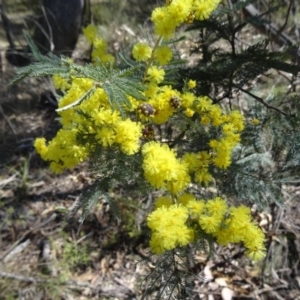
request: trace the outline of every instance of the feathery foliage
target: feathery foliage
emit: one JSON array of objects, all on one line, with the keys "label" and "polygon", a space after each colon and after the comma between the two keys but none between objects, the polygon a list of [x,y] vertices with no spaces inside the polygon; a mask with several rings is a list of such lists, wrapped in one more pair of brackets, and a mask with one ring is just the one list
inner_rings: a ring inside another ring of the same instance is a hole
[{"label": "feathery foliage", "polygon": [[114,70],[111,65],[105,67],[100,60],[97,60],[97,65],[89,64],[82,66],[74,64],[71,59],[63,56],[59,57],[51,53],[45,55],[41,54],[39,50],[27,32],[25,36],[32,53],[33,64],[17,69],[17,76],[10,83],[14,84],[28,76],[35,77],[51,76],[55,74],[68,79],[72,77],[75,78],[88,78],[94,80],[95,85],[82,96],[72,103],[64,107],[58,109],[58,111],[66,110],[78,105],[83,101],[91,97],[94,92],[96,87],[102,87],[107,93],[111,108],[120,110],[122,114],[124,105],[131,107],[127,97],[128,95],[140,99],[145,99],[141,92],[144,90],[144,86],[138,81],[138,77],[134,73],[136,67],[132,67],[124,70]]}]

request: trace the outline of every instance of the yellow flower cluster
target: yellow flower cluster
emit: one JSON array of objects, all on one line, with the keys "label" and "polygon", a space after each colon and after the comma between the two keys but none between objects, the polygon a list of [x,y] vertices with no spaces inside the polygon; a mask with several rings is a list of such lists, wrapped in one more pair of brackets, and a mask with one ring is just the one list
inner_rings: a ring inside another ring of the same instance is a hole
[{"label": "yellow flower cluster", "polygon": [[212,160],[213,164],[219,168],[227,168],[231,163],[231,154],[233,149],[240,141],[240,133],[244,128],[244,119],[242,115],[239,111],[233,111],[228,114],[223,114],[221,107],[213,104],[211,100],[207,97],[198,97],[198,101],[195,110],[200,114],[200,121],[202,125],[214,127],[221,129],[222,135],[219,140],[211,140],[209,144],[212,150]]},{"label": "yellow flower cluster", "polygon": [[176,157],[175,151],[171,149],[165,144],[161,144],[154,141],[147,143],[143,146],[142,151],[144,158],[143,163],[144,175],[147,181],[154,187],[158,189],[164,188],[170,191],[171,193],[176,194],[186,188],[190,182],[190,177],[187,171],[186,165],[181,163]]},{"label": "yellow flower cluster", "polygon": [[176,204],[168,207],[164,206],[158,209],[151,213],[148,217],[148,226],[152,231],[150,246],[153,253],[160,254],[168,250],[171,250],[177,247],[184,246],[193,241],[193,230],[187,227],[186,223],[188,219],[188,209],[184,206]]},{"label": "yellow flower cluster", "polygon": [[[192,92],[198,82],[188,79],[182,92],[175,90],[172,86],[164,85],[165,71],[162,66],[168,64],[173,58],[172,50],[164,44],[163,39],[168,39],[172,37],[176,28],[184,22],[207,19],[221,0],[167,0],[165,7],[155,8],[151,18],[155,26],[155,32],[160,36],[152,49],[147,43],[137,43],[132,50],[132,56],[138,62],[144,62],[146,72],[141,80],[145,87],[144,100],[136,99],[128,95],[127,98],[131,105],[123,107],[123,113],[111,107],[108,97],[100,82],[85,78],[75,78],[73,73],[65,77],[54,75],[53,82],[56,89],[62,90],[64,94],[59,100],[59,114],[62,128],[52,140],[48,142],[43,138],[36,139],[35,148],[43,159],[50,162],[50,168],[57,173],[75,166],[85,160],[100,147],[105,148],[116,147],[127,155],[133,155],[141,151],[143,159],[142,166],[145,178],[154,188],[168,191],[173,197],[160,197],[156,204],[156,210],[148,216],[148,225],[152,232],[150,245],[153,252],[159,254],[175,248],[184,246],[196,240],[200,231],[210,235],[221,245],[232,243],[243,242],[248,256],[257,260],[264,256],[263,235],[261,231],[251,220],[250,210],[243,206],[228,208],[225,201],[219,197],[208,201],[198,200],[191,194],[183,193],[192,181],[206,186],[214,179],[209,171],[211,165],[225,170],[231,163],[231,155],[234,148],[240,140],[240,134],[244,127],[243,117],[238,111],[224,112],[219,105],[213,104],[209,97],[197,97]],[[194,153],[187,152],[183,149],[172,149],[165,143],[155,141],[155,125],[165,124],[176,113],[184,113],[187,118],[197,117],[196,121],[202,125],[203,131],[213,135],[207,146],[207,150]],[[97,28],[91,25],[84,29],[84,35],[93,46],[92,59],[96,65],[99,60],[104,65],[115,62],[113,56],[107,53],[107,45],[105,41],[97,37]],[[94,91],[89,98],[74,106],[71,105],[92,89]],[[178,150],[184,153],[180,158],[177,154]],[[259,124],[254,119],[252,124]]]},{"label": "yellow flower cluster", "polygon": [[134,59],[139,62],[141,61],[145,61],[149,59],[151,57],[152,49],[147,43],[139,43],[135,44],[132,50],[132,54]]},{"label": "yellow flower cluster", "polygon": [[227,245],[230,243],[237,243],[242,242],[246,248],[246,253],[248,257],[254,260],[260,260],[265,256],[264,235],[260,228],[252,221],[250,209],[242,205],[237,207],[227,207],[226,201],[219,197],[207,201],[201,200],[196,200],[192,194],[183,194],[176,199],[176,203],[169,197],[161,197],[157,200],[156,209],[148,216],[147,223],[152,232],[150,244],[152,252],[159,254],[177,247],[186,245],[201,238],[201,231],[212,236],[220,245]]},{"label": "yellow flower cluster", "polygon": [[205,151],[201,151],[197,153],[188,153],[190,152],[185,153],[182,159],[183,163],[185,163],[188,169],[189,173],[194,175],[195,182],[203,183],[203,184],[207,186],[213,179],[212,175],[210,174],[208,169],[210,164],[211,164],[211,155],[209,152]]},{"label": "yellow flower cluster", "polygon": [[187,83],[188,88],[191,89],[195,88],[197,83],[196,82],[195,80],[189,80]]},{"label": "yellow flower cluster", "polygon": [[[105,91],[101,88],[95,88],[95,91],[89,99],[74,107],[59,112],[61,118],[60,121],[63,127],[57,134],[55,138],[47,144],[44,138],[38,138],[35,142],[35,148],[42,158],[50,162],[50,167],[54,172],[59,173],[65,169],[69,169],[86,160],[98,145],[105,147],[119,146],[122,151],[128,155],[132,155],[139,151],[140,145],[140,139],[142,135],[142,126],[140,122],[130,120],[130,118],[122,119],[119,112],[111,108]],[[84,95],[94,84],[92,80],[81,78],[75,78],[68,81],[55,75],[55,81],[60,83],[60,87],[67,90],[66,94],[59,100],[59,109],[75,101]],[[87,142],[83,144],[79,144],[77,138],[80,134],[81,137],[88,137]]]},{"label": "yellow flower cluster", "polygon": [[79,145],[76,140],[76,135],[78,131],[74,129],[69,130],[61,129],[57,134],[55,138],[46,145],[46,140],[43,138],[37,138],[34,145],[37,151],[41,156],[45,160],[51,162],[50,167],[53,172],[58,173],[62,172],[66,168],[71,169],[79,163],[87,159],[89,153],[86,147]]},{"label": "yellow flower cluster", "polygon": [[[90,98],[78,105],[59,112],[63,128],[55,138],[47,145],[45,141],[37,140],[36,149],[44,159],[51,162],[51,169],[56,172],[72,167],[88,158],[89,154],[98,146],[111,147],[118,145],[125,154],[130,155],[137,153],[140,147],[140,140],[142,136],[153,139],[154,133],[148,130],[151,124],[165,124],[179,109],[190,113],[190,118],[196,111],[200,117],[202,125],[221,128],[217,139],[209,141],[210,151],[201,151],[197,153],[185,153],[179,160],[175,151],[170,149],[166,144],[162,145],[157,142],[151,142],[144,144],[142,153],[144,157],[143,168],[146,180],[154,187],[158,189],[163,188],[175,195],[185,190],[191,181],[207,185],[214,179],[209,171],[209,166],[213,164],[220,168],[227,168],[231,162],[231,154],[234,147],[239,141],[239,132],[244,128],[243,117],[239,112],[235,111],[225,114],[218,105],[214,105],[208,97],[196,97],[192,92],[185,92],[181,93],[170,86],[159,86],[157,82],[158,75],[153,75],[147,84],[148,89],[144,92],[147,102],[143,102],[128,96],[132,108],[124,107],[128,117],[123,121],[118,111],[111,109],[106,92],[101,88],[95,86],[94,80],[82,78],[72,78],[68,80],[55,75],[53,79],[56,87],[65,91],[65,95],[59,100],[59,108],[63,108],[77,100],[93,87],[95,91]],[[84,145],[78,146],[76,139],[77,135],[89,137]],[[151,67],[148,74],[154,74],[161,72],[155,67]],[[80,153],[70,151],[74,144]],[[195,86],[192,80],[190,85]]]},{"label": "yellow flower cluster", "polygon": [[132,55],[134,59],[138,62],[146,61],[149,60],[153,56],[154,61],[159,65],[162,66],[167,64],[171,61],[173,57],[173,53],[171,49],[167,46],[158,46],[153,49],[146,43],[138,43],[136,44],[135,44],[132,50]]},{"label": "yellow flower cluster", "polygon": [[203,20],[208,18],[211,14],[217,7],[220,1],[221,0],[187,0],[183,1],[181,0],[173,0],[171,1],[167,1],[167,5],[163,7],[159,7],[155,9],[152,13],[151,20],[153,21],[155,28],[155,33],[165,39],[169,39],[172,38],[175,31],[178,26],[185,22],[190,22],[194,19],[199,20]]},{"label": "yellow flower cluster", "polygon": [[157,47],[154,53],[155,57],[155,62],[156,62],[160,65],[165,65],[169,63],[172,60],[173,56],[172,50],[167,46],[160,46],[158,47]]},{"label": "yellow flower cluster", "polygon": [[[145,109],[140,109],[141,118],[155,124],[165,124],[179,108],[185,109],[186,115],[188,110],[191,112],[190,118],[196,111],[200,117],[200,123],[208,127],[217,127],[221,129],[217,139],[209,141],[210,151],[201,151],[197,153],[192,153],[186,152],[180,160],[176,156],[175,150],[171,150],[165,145],[161,145],[158,143],[149,143],[144,146],[146,150],[143,150],[144,158],[144,163],[143,165],[145,177],[151,185],[157,188],[163,188],[175,194],[182,191],[191,181],[191,175],[195,182],[207,185],[214,179],[209,171],[209,166],[213,164],[217,167],[223,169],[228,167],[231,163],[231,155],[234,148],[240,140],[240,133],[244,127],[244,123],[243,116],[237,111],[233,111],[228,114],[223,113],[221,108],[206,97],[197,97],[193,94],[189,92],[180,93],[169,86],[164,86],[160,87],[154,84],[150,84],[147,92],[149,101],[144,104]],[[174,170],[169,170],[166,174],[162,169],[172,165],[174,163]],[[156,149],[148,154],[148,149],[151,145],[151,150]],[[168,157],[171,163],[166,163]],[[204,117],[208,122],[203,123]],[[173,174],[172,179],[169,174]],[[179,173],[178,168],[181,170]]]},{"label": "yellow flower cluster", "polygon": [[98,59],[105,65],[109,63],[114,63],[115,59],[114,58],[111,54],[107,53],[107,44],[105,40],[97,37],[97,27],[92,25],[88,25],[87,27],[83,29],[83,31],[84,35],[89,42],[93,45],[93,49],[91,54],[92,60],[93,62],[97,64],[97,59]]},{"label": "yellow flower cluster", "polygon": [[157,86],[155,82],[150,82],[148,89],[145,93],[148,97],[147,103],[154,109],[154,113],[150,115],[152,122],[159,125],[167,122],[173,115],[176,111],[176,107],[172,103],[172,99],[179,99],[180,93],[169,86],[160,86],[162,87]]},{"label": "yellow flower cluster", "polygon": [[70,87],[70,85],[69,85],[67,80],[66,79],[61,77],[62,76],[54,75],[53,75],[52,79],[54,87],[56,88],[54,89],[59,89],[63,91],[64,92],[65,92],[67,88],[68,90]]}]

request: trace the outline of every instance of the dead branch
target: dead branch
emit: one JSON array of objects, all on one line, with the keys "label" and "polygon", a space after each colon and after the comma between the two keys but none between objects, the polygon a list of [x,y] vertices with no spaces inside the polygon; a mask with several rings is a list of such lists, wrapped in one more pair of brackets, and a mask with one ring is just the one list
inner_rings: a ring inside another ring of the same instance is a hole
[{"label": "dead branch", "polygon": [[46,280],[32,277],[28,276],[24,276],[11,273],[4,272],[0,271],[0,276],[2,277],[16,280],[21,281],[32,283],[37,283],[46,282]]},{"label": "dead branch", "polygon": [[270,109],[274,110],[283,115],[287,116],[290,114],[286,113],[278,108],[268,104],[269,103],[267,103],[261,98],[246,90],[240,87],[237,87],[238,89],[247,94],[253,98],[257,101],[262,104],[269,109]]},{"label": "dead branch", "polygon": [[48,218],[48,219],[43,222],[41,222],[32,228],[28,230],[12,245],[5,253],[0,260],[0,261],[4,261],[5,257],[8,256],[11,251],[13,251],[13,249],[17,247],[20,242],[25,239],[28,234],[35,231],[36,230],[42,227],[52,221],[57,217],[57,213],[56,215],[55,213]]}]

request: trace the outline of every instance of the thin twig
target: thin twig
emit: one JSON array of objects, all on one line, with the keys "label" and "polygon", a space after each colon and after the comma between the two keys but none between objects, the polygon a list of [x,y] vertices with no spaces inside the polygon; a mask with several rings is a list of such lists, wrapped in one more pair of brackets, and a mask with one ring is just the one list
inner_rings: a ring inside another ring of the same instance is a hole
[{"label": "thin twig", "polygon": [[287,24],[291,10],[293,3],[294,5],[294,0],[290,0],[289,2],[289,6],[287,12],[284,24],[278,29],[278,34],[281,34],[285,28]]},{"label": "thin twig", "polygon": [[32,228],[28,230],[12,245],[4,254],[0,260],[1,261],[3,261],[8,254],[16,247],[17,247],[20,242],[25,239],[26,236],[30,233],[42,227],[48,223],[54,220],[57,216],[58,215],[54,213],[53,215],[52,215],[46,220],[45,221],[38,224]]},{"label": "thin twig", "polygon": [[[0,271],[0,276],[4,278],[14,279],[15,280],[27,282],[32,283],[49,283],[54,281],[52,280],[56,279],[52,277],[51,279],[45,279],[27,276],[25,276],[17,274],[4,272]],[[70,286],[70,287],[74,286],[84,288],[96,289],[97,288],[88,283],[84,282],[78,282],[73,280],[69,280],[67,281],[61,282],[62,285]]]},{"label": "thin twig", "polygon": [[26,241],[20,244],[16,247],[5,257],[4,262],[6,262],[10,260],[17,254],[21,252],[30,244],[31,240],[29,239],[26,240]]},{"label": "thin twig", "polygon": [[[48,15],[44,6],[42,2],[41,8],[44,16],[44,21],[45,19],[49,32],[49,36],[47,33],[46,35],[50,44],[50,52],[53,52],[55,47],[53,40],[53,34],[51,25],[49,21]],[[49,14],[52,13],[49,8]],[[52,16],[54,19],[56,18]]]},{"label": "thin twig", "polygon": [[0,271],[0,276],[5,278],[14,279],[20,281],[28,282],[33,283],[47,282],[46,281],[46,280],[38,278],[37,278],[26,276],[19,275],[11,273],[4,272]]},{"label": "thin twig", "polygon": [[268,104],[269,103],[267,103],[261,98],[242,88],[237,86],[234,86],[243,92],[247,94],[262,104],[266,107],[273,110],[277,111],[277,112],[286,116],[291,116],[287,113],[286,113],[278,108]]},{"label": "thin twig", "polygon": [[77,240],[75,244],[76,244],[76,245],[80,243],[87,238],[91,237],[94,233],[92,230],[91,232],[86,235],[82,237],[78,240]]},{"label": "thin twig", "polygon": [[8,118],[6,116],[1,105],[0,106],[0,113],[8,124],[12,131],[15,136],[17,135],[17,134],[12,124]]},{"label": "thin twig", "polygon": [[6,179],[0,181],[0,187],[3,188],[9,183],[15,180],[17,176],[17,174],[13,174],[13,175]]}]

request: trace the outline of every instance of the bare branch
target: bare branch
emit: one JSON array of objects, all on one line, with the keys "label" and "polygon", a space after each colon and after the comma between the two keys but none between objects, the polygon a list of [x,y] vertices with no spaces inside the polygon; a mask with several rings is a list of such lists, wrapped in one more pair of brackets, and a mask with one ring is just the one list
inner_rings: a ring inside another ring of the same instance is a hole
[{"label": "bare branch", "polygon": [[269,103],[267,103],[261,98],[246,90],[240,87],[235,86],[238,88],[238,89],[247,94],[262,104],[266,107],[270,109],[274,110],[286,116],[288,116],[290,115],[286,113],[278,108],[268,104]]}]

